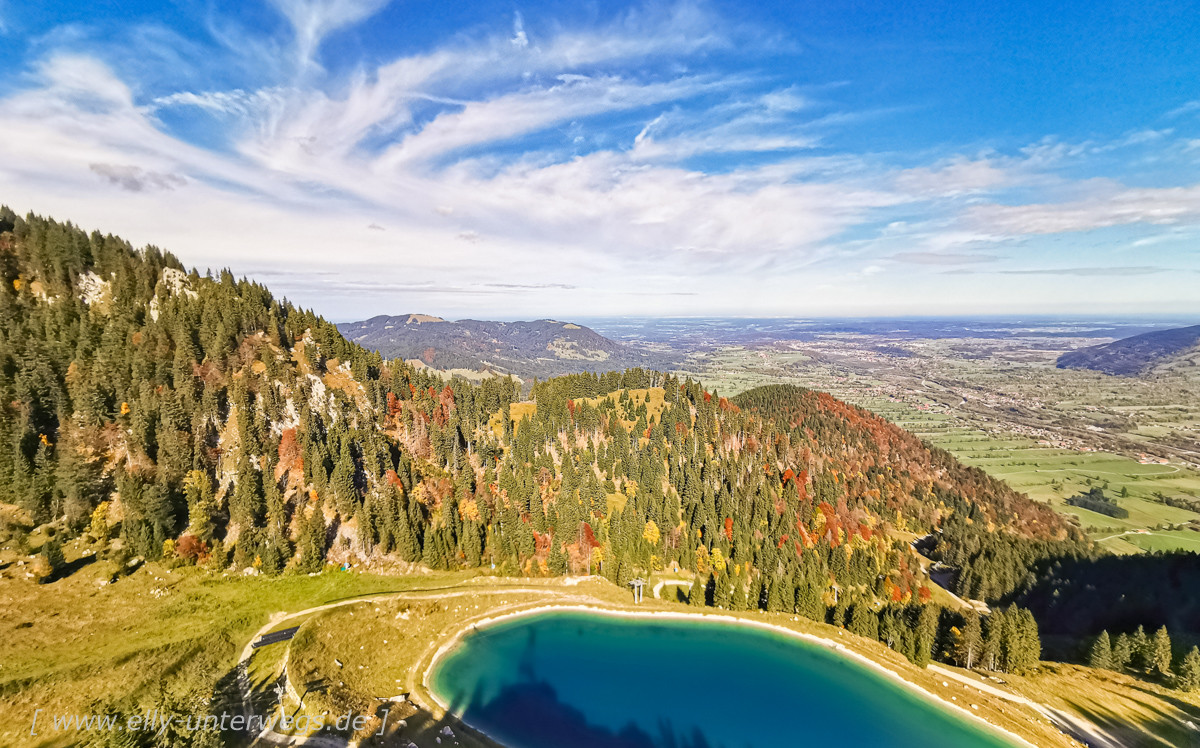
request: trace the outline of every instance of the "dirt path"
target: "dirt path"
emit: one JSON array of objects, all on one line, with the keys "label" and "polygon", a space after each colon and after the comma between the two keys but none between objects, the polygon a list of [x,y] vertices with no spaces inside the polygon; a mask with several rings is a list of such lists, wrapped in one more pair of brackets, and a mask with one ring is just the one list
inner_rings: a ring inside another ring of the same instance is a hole
[{"label": "dirt path", "polygon": [[941,675],[1005,700],[1030,707],[1046,718],[1059,729],[1082,743],[1093,748],[1123,748],[1122,744],[1101,728],[1082,717],[1049,707],[1029,699],[935,664],[929,664],[928,669]]},{"label": "dirt path", "polygon": [[[1157,477],[1179,473],[1182,470],[1177,466],[1166,466],[1172,469],[1165,472],[1141,473],[1122,473],[1081,468],[1047,469],[1034,469],[1036,473],[1051,472],[1070,472],[1086,474],[1088,473],[1112,475],[1127,478]],[[1017,472],[1027,472],[1025,471],[1014,471]]]},{"label": "dirt path", "polygon": [[[248,723],[253,712],[248,671],[248,664],[255,650],[253,643],[283,623],[299,618],[350,605],[384,601],[400,597],[413,600],[454,598],[470,594],[544,593],[553,588],[541,587],[499,587],[477,588],[466,581],[459,584],[436,588],[422,588],[372,595],[329,603],[289,613],[279,613],[272,615],[269,621],[256,632],[243,649],[237,664],[237,681],[242,701],[243,711]],[[346,748],[353,743],[341,737],[315,736],[302,737],[280,733],[268,726],[257,734],[251,744],[268,743],[276,745],[310,746],[314,748]],[[282,677],[286,679],[286,669]]]}]

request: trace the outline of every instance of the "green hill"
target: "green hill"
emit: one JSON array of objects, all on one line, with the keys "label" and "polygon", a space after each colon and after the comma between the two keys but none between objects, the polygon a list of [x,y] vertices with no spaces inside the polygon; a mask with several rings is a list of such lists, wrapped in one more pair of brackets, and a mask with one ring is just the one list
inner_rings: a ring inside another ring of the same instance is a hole
[{"label": "green hill", "polygon": [[410,360],[444,371],[460,369],[489,372],[501,375],[512,374],[525,380],[589,371],[600,372],[639,367],[669,368],[667,357],[649,354],[608,339],[584,326],[552,320],[509,322],[469,320],[448,321],[428,315],[410,314],[398,316],[380,315],[364,321],[339,324],[338,329],[350,340],[386,357]]},{"label": "green hill", "polygon": [[1175,363],[1179,360],[1200,355],[1200,325],[1150,332],[1104,344],[1088,347],[1063,354],[1057,361],[1058,368],[1089,369],[1116,376],[1135,376],[1145,374],[1156,368]]}]

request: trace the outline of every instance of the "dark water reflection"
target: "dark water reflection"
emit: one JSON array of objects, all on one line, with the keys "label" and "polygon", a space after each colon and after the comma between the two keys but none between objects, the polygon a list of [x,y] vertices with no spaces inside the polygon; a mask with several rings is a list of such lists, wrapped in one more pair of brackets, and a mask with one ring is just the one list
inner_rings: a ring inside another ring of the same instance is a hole
[{"label": "dark water reflection", "polygon": [[732,748],[775,746],[849,746],[945,748],[999,748],[1010,744],[853,662],[822,647],[759,629],[709,622],[615,618],[579,612],[554,612],[508,621],[472,633],[440,662],[431,685],[465,721],[515,748]]}]

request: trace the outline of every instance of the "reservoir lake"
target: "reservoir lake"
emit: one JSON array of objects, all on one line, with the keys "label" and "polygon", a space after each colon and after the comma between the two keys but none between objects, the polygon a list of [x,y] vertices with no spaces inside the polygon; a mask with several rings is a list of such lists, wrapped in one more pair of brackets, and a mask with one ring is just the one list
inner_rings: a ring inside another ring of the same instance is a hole
[{"label": "reservoir lake", "polygon": [[819,644],[758,627],[703,619],[624,617],[581,611],[550,611],[503,620],[468,633],[436,663],[428,685],[457,716],[510,748],[744,748],[821,746],[887,748],[1012,748],[1013,744],[996,731],[954,713],[864,665]]}]

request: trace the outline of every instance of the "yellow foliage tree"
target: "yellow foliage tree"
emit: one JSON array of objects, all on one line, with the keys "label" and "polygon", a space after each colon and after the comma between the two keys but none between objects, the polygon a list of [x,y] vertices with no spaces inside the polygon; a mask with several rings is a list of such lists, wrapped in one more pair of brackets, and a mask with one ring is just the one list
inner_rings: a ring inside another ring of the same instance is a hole
[{"label": "yellow foliage tree", "polygon": [[90,533],[99,541],[103,542],[108,539],[110,531],[108,523],[108,516],[109,502],[103,500],[94,510],[91,515]]},{"label": "yellow foliage tree", "polygon": [[478,522],[481,518],[477,503],[471,499],[466,499],[459,506],[460,516],[465,520],[474,521]]},{"label": "yellow foliage tree", "polygon": [[656,548],[661,536],[660,531],[656,524],[653,520],[649,520],[645,526],[642,536],[650,545]]},{"label": "yellow foliage tree", "polygon": [[709,557],[709,564],[713,573],[719,573],[725,570],[727,562],[722,552],[719,547],[714,547]]}]

